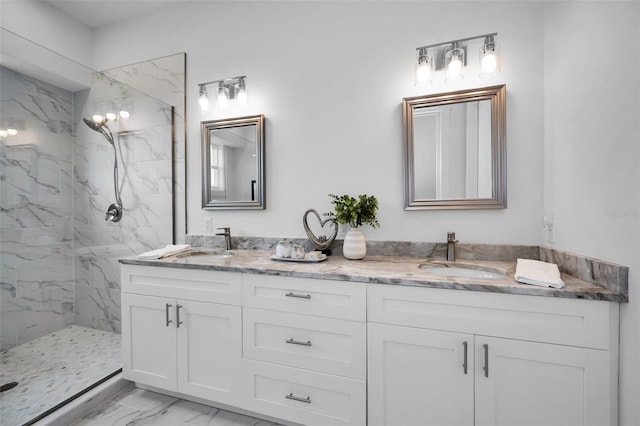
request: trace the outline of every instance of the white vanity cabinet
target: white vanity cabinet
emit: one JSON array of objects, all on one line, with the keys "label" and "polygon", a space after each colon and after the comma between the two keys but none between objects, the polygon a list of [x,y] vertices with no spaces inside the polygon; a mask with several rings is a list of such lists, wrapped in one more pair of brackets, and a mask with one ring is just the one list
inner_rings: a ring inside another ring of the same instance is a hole
[{"label": "white vanity cabinet", "polygon": [[244,274],[243,279],[243,329],[244,387],[247,393],[247,408],[252,411],[306,425],[366,425],[366,285],[361,283],[341,282],[303,278]]},{"label": "white vanity cabinet", "polygon": [[457,425],[484,426],[507,425],[617,425],[618,302],[610,302],[343,281],[260,274],[122,264],[122,324],[124,377],[161,391],[289,423],[304,425],[402,426]]},{"label": "white vanity cabinet", "polygon": [[242,351],[241,334],[241,293],[240,274],[233,273],[122,265],[122,311],[123,375],[127,379],[158,388],[232,405],[239,405],[241,398]]},{"label": "white vanity cabinet", "polygon": [[606,425],[617,424],[617,332],[618,304],[605,302],[382,285],[371,285],[368,289],[368,425],[375,425]]}]

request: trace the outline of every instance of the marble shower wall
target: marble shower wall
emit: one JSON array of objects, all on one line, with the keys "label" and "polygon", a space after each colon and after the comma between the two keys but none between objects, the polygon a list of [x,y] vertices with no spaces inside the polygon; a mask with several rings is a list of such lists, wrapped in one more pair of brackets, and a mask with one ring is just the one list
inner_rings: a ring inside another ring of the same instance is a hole
[{"label": "marble shower wall", "polygon": [[74,321],[72,190],[72,93],[6,68],[0,66],[0,127],[4,128],[9,124],[19,130],[17,135],[0,137],[0,349],[4,350],[65,327]]},{"label": "marble shower wall", "polygon": [[[154,249],[172,243],[172,109],[165,104],[103,74],[96,73],[90,92],[77,93],[75,105],[82,106],[75,114],[76,140],[74,156],[75,248],[75,324],[110,331],[120,332],[120,273],[118,259]],[[124,214],[120,222],[105,221],[105,213],[108,206],[115,201],[113,175],[114,151],[103,135],[92,130],[82,122],[82,117],[90,117],[98,112],[103,115],[108,111],[118,111],[124,108],[132,113],[129,119],[108,123],[118,147],[119,177]]]},{"label": "marble shower wall", "polygon": [[173,157],[174,179],[173,183],[174,203],[174,243],[184,243],[186,233],[186,200],[185,183],[186,177],[185,166],[185,143],[186,137],[185,128],[186,107],[185,103],[186,53],[181,53],[167,56],[104,71],[105,74],[142,92],[173,106],[174,129],[173,136]]}]

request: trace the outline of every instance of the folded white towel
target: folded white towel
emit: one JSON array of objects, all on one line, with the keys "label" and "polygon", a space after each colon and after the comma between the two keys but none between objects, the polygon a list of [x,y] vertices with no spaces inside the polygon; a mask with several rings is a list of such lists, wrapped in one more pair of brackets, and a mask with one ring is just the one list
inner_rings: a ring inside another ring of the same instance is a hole
[{"label": "folded white towel", "polygon": [[557,265],[552,263],[548,263],[540,261],[527,259],[517,259],[517,263],[515,275],[516,281],[527,284],[530,284],[545,287],[560,288],[564,288],[564,283],[561,278],[560,272]]},{"label": "folded white towel", "polygon": [[190,249],[192,247],[187,244],[182,244],[180,245],[168,245],[163,248],[154,250],[138,255],[138,259],[158,259],[180,253]]}]

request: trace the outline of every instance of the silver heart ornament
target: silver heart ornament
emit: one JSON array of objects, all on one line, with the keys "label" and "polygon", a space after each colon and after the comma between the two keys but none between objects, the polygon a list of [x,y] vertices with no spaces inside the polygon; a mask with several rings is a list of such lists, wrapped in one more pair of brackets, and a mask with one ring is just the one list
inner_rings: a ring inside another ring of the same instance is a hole
[{"label": "silver heart ornament", "polygon": [[[315,209],[308,209],[303,216],[303,225],[306,233],[315,248],[319,250],[326,250],[331,244],[336,237],[338,232],[338,225],[333,218],[329,218],[322,220],[320,215]],[[325,235],[317,236],[313,233],[308,224],[308,218],[309,214],[314,214],[323,230],[326,224],[331,223],[333,228],[331,236],[327,238]]]}]

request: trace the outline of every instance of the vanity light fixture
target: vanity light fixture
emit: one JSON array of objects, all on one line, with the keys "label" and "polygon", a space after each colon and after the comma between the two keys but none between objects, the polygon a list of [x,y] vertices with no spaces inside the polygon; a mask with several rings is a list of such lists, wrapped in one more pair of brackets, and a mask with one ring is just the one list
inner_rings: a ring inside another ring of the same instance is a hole
[{"label": "vanity light fixture", "polygon": [[495,74],[499,69],[499,61],[498,46],[494,39],[497,33],[491,33],[429,45],[423,46],[416,48],[418,52],[418,58],[416,70],[416,84],[431,83],[433,74],[437,71],[446,71],[446,81],[463,79],[464,69],[467,64],[467,48],[466,43],[474,40],[483,39],[483,44],[480,50],[480,77],[484,77]]},{"label": "vanity light fixture", "polygon": [[246,76],[238,76],[235,77],[201,83],[198,84],[199,90],[199,103],[201,112],[205,113],[209,111],[209,104],[208,93],[206,88],[208,85],[217,84],[218,86],[216,92],[217,105],[221,108],[226,108],[230,102],[236,101],[239,106],[247,105]]}]

